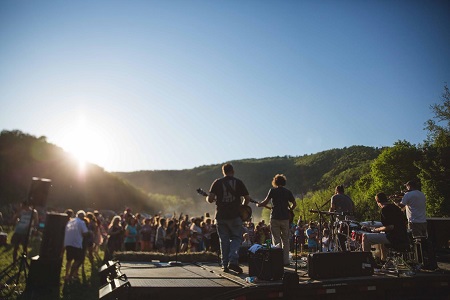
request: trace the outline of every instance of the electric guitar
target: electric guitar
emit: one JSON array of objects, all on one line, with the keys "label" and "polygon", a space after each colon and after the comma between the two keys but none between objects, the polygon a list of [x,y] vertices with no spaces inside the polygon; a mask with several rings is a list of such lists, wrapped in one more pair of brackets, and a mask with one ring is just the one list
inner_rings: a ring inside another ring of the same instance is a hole
[{"label": "electric guitar", "polygon": [[[240,205],[239,208],[239,214],[241,219],[245,222],[250,220],[252,216],[252,210],[250,206],[246,205]],[[199,188],[196,190],[198,194],[206,197],[210,195],[202,189],[200,188]],[[257,201],[251,200],[251,202],[257,203]]]}]

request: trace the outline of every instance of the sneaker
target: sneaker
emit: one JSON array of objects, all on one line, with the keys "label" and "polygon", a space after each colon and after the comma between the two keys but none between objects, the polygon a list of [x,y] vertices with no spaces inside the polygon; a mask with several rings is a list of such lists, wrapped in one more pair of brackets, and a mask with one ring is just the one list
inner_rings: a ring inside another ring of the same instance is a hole
[{"label": "sneaker", "polygon": [[228,273],[229,272],[229,268],[227,266],[223,266],[221,267],[223,272]]},{"label": "sneaker", "polygon": [[243,273],[243,269],[236,264],[229,264],[228,268],[233,271],[239,274]]}]

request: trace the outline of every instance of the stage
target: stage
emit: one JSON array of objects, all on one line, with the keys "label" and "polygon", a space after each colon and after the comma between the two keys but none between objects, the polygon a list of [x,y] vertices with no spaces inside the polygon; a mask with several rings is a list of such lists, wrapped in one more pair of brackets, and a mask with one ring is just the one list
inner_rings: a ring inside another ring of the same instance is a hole
[{"label": "stage", "polygon": [[[130,262],[120,262],[120,271],[124,275],[122,279],[116,279],[114,284],[108,284],[101,287],[99,291],[99,299],[176,299],[180,297],[184,299],[282,299],[374,299],[450,299],[450,272],[448,256],[444,262],[439,262],[439,271],[417,271],[414,275],[406,276],[398,276],[375,271],[374,275],[317,280],[313,280],[308,277],[308,271],[299,259],[297,273],[299,277],[298,283],[285,280],[264,281],[258,280],[254,283],[250,283],[245,280],[249,273],[249,268],[247,264],[241,264],[244,270],[244,274],[224,273],[217,263],[184,263],[180,265],[172,265],[168,263],[152,262],[148,263]],[[285,269],[286,273],[295,274],[295,263]]]}]

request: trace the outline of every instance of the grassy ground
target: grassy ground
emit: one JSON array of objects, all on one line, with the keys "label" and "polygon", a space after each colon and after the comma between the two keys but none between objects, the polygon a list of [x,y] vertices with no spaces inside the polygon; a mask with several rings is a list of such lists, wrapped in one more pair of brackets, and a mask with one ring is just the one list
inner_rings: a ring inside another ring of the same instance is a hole
[{"label": "grassy ground", "polygon": [[[87,258],[79,273],[80,280],[69,284],[65,284],[63,279],[65,272],[65,257],[63,257],[61,271],[59,291],[55,291],[50,298],[47,296],[41,298],[46,299],[67,299],[74,300],[81,299],[85,300],[98,299],[99,283],[98,269],[101,267],[102,263],[100,258],[94,260],[93,266]],[[8,232],[8,245],[0,247],[0,270],[2,277],[0,277],[0,299],[26,299],[30,297],[24,293],[26,286],[25,272],[19,272],[19,268],[20,264],[16,263],[9,272],[4,272],[12,263],[13,246],[10,244],[12,233]],[[30,258],[39,254],[40,244],[39,238],[33,238],[29,244],[28,257],[27,262],[30,263]],[[15,282],[14,277],[9,281],[14,281],[8,283],[8,288],[4,285],[11,277],[18,274],[21,274],[17,285],[12,284]],[[103,253],[101,250],[98,256],[103,257]]]}]

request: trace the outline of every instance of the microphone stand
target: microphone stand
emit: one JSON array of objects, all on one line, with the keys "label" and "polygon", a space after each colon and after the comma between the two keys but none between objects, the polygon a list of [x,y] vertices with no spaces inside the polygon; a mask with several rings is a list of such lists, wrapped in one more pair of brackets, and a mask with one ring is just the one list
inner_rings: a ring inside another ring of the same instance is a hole
[{"label": "microphone stand", "polygon": [[175,261],[170,261],[167,263],[171,266],[180,266],[183,264],[177,260],[178,256],[179,246],[178,239],[179,225],[182,217],[182,213],[180,213],[177,226],[175,230],[176,246]]}]

